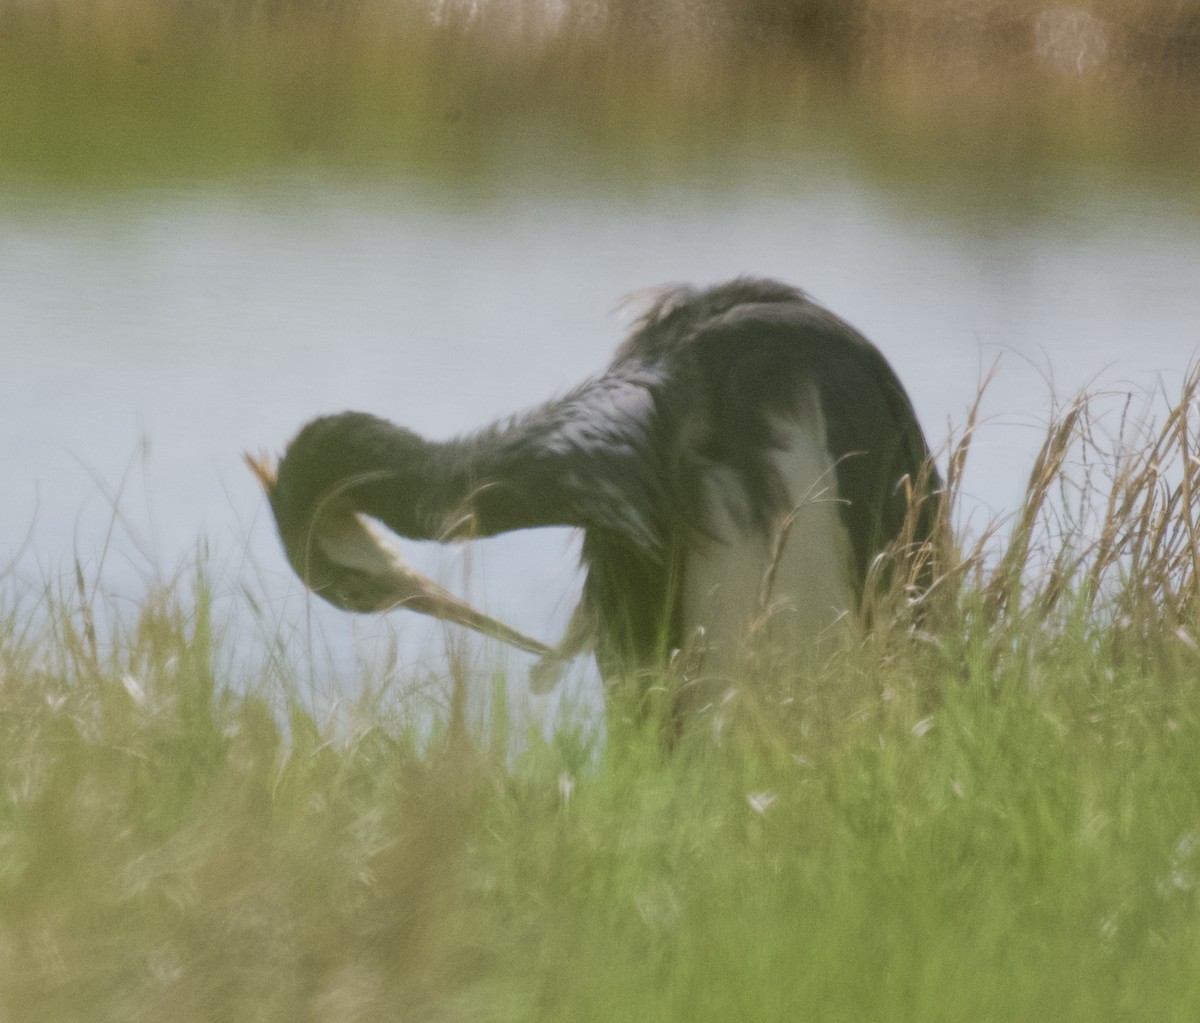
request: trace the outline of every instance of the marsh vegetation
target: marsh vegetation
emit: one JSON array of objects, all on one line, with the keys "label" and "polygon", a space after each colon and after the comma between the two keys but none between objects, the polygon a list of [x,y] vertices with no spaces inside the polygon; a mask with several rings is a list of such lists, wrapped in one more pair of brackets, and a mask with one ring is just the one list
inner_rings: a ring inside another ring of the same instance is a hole
[{"label": "marsh vegetation", "polygon": [[270,170],[301,161],[377,175],[401,170],[438,180],[487,177],[551,163],[594,163],[599,173],[673,174],[697,158],[721,158],[732,147],[765,147],[784,154],[835,140],[893,184],[928,175],[983,176],[994,185],[1006,173],[1063,162],[1102,163],[1124,176],[1193,177],[1200,163],[1200,132],[1194,115],[1200,83],[1200,17],[1192,5],[1166,0],[1093,0],[1078,4],[1004,0],[946,3],[939,0],[576,0],[421,0],[355,3],[303,0],[77,4],[59,0],[30,4],[5,0],[0,12],[0,170],[88,181],[135,182]]},{"label": "marsh vegetation", "polygon": [[[1200,947],[1200,647],[1200,431],[1195,417],[1200,381],[1194,374],[1164,420],[1141,423],[1118,401],[1084,398],[1061,408],[1032,467],[1023,508],[1010,522],[961,538],[937,585],[938,613],[915,631],[900,592],[892,622],[808,676],[762,679],[743,687],[668,757],[653,726],[617,728],[604,744],[586,717],[563,721],[551,737],[513,725],[498,676],[492,692],[471,701],[461,674],[408,704],[365,694],[333,720],[313,715],[296,684],[298,644],[283,638],[259,677],[237,677],[224,667],[203,578],[147,597],[108,644],[95,639],[95,592],[7,593],[0,632],[0,1010],[11,1019],[529,1019],[844,1020],[1189,1019],[1200,1007],[1195,979]],[[968,458],[976,424],[969,421],[946,456],[952,496]],[[36,604],[46,625],[29,626]]]}]

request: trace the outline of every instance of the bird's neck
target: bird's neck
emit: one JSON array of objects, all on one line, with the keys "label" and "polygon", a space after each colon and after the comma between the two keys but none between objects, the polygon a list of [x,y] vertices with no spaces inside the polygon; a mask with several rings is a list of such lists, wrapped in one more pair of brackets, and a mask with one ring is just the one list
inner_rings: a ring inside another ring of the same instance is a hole
[{"label": "bird's neck", "polygon": [[382,521],[397,534],[418,540],[443,540],[453,537],[486,536],[516,528],[545,525],[578,525],[553,471],[543,464],[519,433],[508,429],[490,429],[471,436],[442,442],[431,441],[376,417],[353,412],[314,421],[293,441],[280,472],[295,466],[292,501],[315,509],[315,503],[336,492],[344,494],[358,510]]},{"label": "bird's neck", "polygon": [[475,474],[469,452],[458,441],[434,442],[399,430],[397,436],[384,439],[377,438],[369,454],[372,465],[371,479],[352,489],[351,497],[358,509],[380,520],[399,535],[420,540],[441,540],[470,533],[473,516],[471,504]]}]

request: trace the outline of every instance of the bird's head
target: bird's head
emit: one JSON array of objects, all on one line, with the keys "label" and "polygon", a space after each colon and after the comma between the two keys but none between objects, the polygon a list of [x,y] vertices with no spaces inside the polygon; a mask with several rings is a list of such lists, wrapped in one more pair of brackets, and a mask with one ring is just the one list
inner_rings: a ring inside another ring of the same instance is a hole
[{"label": "bird's head", "polygon": [[289,562],[310,590],[343,610],[366,613],[406,608],[469,628],[543,657],[552,654],[550,648],[471,607],[408,565],[380,526],[356,511],[345,491],[335,491],[312,502],[291,494],[286,473],[282,473],[269,456],[245,454],[245,461],[266,491]]},{"label": "bird's head", "polygon": [[437,585],[410,568],[378,527],[357,513],[346,495],[333,492],[316,501],[296,500],[286,478],[281,485],[279,469],[269,456],[245,454],[245,460],[267,494],[288,560],[297,574],[312,591],[343,610],[365,613],[384,611],[429,594]]}]

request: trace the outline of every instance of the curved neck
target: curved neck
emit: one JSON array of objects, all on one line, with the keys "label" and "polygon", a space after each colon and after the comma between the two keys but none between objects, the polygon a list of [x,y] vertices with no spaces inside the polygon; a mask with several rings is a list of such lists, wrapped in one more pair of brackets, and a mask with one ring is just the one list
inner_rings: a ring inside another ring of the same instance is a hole
[{"label": "curved neck", "polygon": [[554,525],[575,526],[585,525],[556,474],[534,451],[527,450],[519,438],[496,430],[443,442],[430,442],[399,430],[375,479],[352,490],[352,498],[360,510],[380,520],[400,535],[426,540],[489,536],[512,530]]},{"label": "curved neck", "polygon": [[509,530],[548,525],[584,526],[551,459],[519,431],[492,428],[470,437],[434,443],[382,419],[362,413],[345,413],[309,422],[291,444],[280,466],[273,502],[282,528],[305,529],[325,499],[337,494],[348,498],[356,509],[378,519],[400,535],[419,540],[438,540],[467,536],[487,536]]}]

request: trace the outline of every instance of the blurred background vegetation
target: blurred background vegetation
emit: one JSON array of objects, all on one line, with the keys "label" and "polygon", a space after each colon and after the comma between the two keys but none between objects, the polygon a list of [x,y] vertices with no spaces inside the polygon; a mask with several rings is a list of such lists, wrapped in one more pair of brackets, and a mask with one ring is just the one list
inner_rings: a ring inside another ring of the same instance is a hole
[{"label": "blurred background vegetation", "polygon": [[596,160],[599,171],[674,173],[690,159],[748,145],[784,154],[831,138],[886,176],[1012,172],[1012,164],[1082,161],[1105,164],[1118,174],[1193,176],[1200,168],[1200,6],[1189,0],[1083,0],[1079,4],[1013,0],[191,0],[0,0],[0,173],[114,182],[252,172],[308,160],[358,172],[488,175],[564,158]]}]

